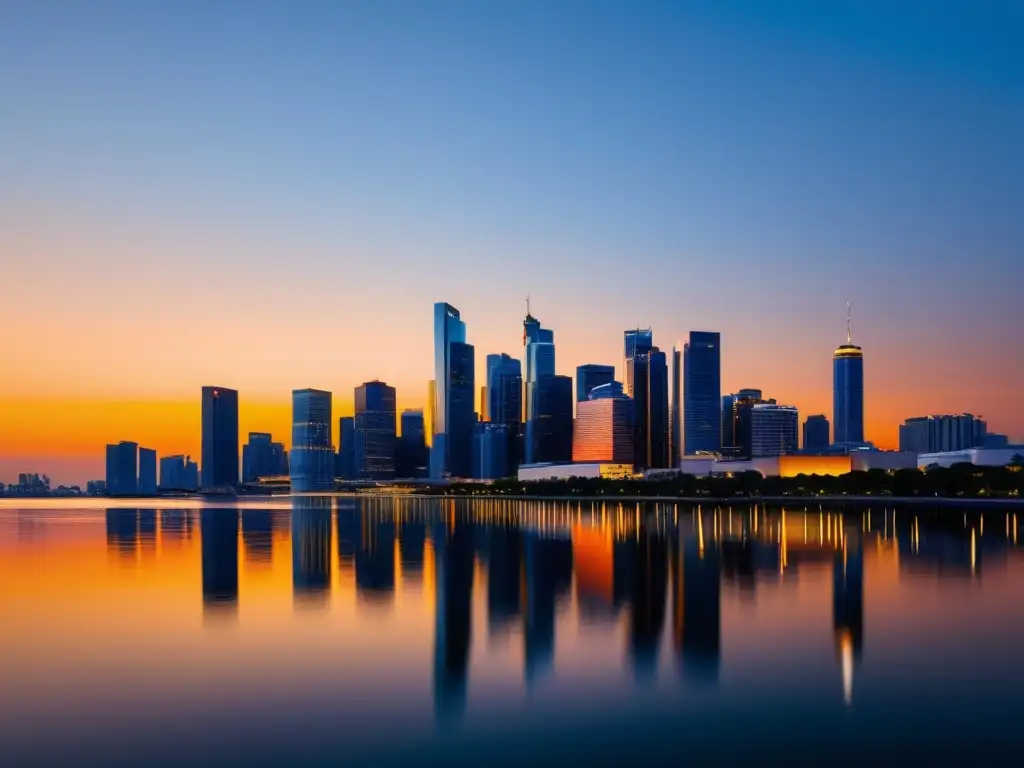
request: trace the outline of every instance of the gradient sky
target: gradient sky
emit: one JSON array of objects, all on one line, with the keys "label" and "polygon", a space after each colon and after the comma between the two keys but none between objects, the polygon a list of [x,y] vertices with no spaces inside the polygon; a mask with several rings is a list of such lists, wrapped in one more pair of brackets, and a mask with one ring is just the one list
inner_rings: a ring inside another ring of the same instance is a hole
[{"label": "gradient sky", "polygon": [[556,336],[559,373],[589,361],[621,364],[623,329],[651,325],[656,343],[666,349],[692,329],[723,332],[723,389],[754,386],[807,413],[831,412],[831,351],[845,339],[845,301],[854,303],[854,340],[865,348],[868,438],[892,448],[901,419],[930,412],[967,410],[986,416],[992,429],[1024,441],[1022,307],[1024,258],[1024,5],[1012,1],[662,2],[69,2],[20,0],[0,6],[0,247],[5,285],[0,307],[0,481],[23,471],[44,471],[63,483],[102,476],[103,443],[133,438],[167,453],[199,451],[199,387],[208,383],[240,389],[242,429],[268,429],[288,441],[290,389],[309,386],[333,390],[336,412],[351,412],[353,386],[376,377],[397,386],[400,407],[422,406],[431,375],[432,302],[445,299],[461,309],[481,370],[487,352],[520,353],[524,296]]}]

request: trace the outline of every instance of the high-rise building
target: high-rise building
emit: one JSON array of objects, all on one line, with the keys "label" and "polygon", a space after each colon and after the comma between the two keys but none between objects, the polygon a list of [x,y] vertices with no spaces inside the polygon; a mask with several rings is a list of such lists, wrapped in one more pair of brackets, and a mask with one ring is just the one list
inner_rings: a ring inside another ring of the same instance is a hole
[{"label": "high-rise building", "polygon": [[615,380],[615,370],[614,366],[598,364],[587,364],[576,367],[576,402],[586,402],[591,392],[595,387],[610,383]]},{"label": "high-rise building", "polygon": [[509,427],[505,424],[481,422],[475,425],[473,444],[472,471],[473,477],[477,479],[493,480],[508,476],[509,468],[508,453],[509,441]]},{"label": "high-rise building", "polygon": [[335,473],[344,480],[351,480],[356,479],[356,455],[355,418],[346,416],[339,419],[339,437],[338,462]]},{"label": "high-rise building", "polygon": [[767,403],[753,405],[750,409],[751,451],[751,458],[779,456],[796,453],[798,449],[799,429],[799,416],[797,407]]},{"label": "high-rise building", "polygon": [[720,451],[723,456],[748,459],[752,457],[751,409],[756,405],[777,403],[774,399],[764,399],[761,390],[748,388],[733,394],[723,395],[722,400],[721,423],[721,444]]},{"label": "high-rise building", "polygon": [[865,439],[864,430],[864,399],[863,354],[861,346],[853,345],[848,313],[847,342],[836,349],[833,356],[833,422],[834,442],[838,444],[863,443]]},{"label": "high-rise building", "polygon": [[986,446],[987,424],[980,418],[968,413],[933,415],[907,419],[899,429],[899,443],[901,451],[912,451],[918,454],[957,451]]},{"label": "high-rise building", "polygon": [[395,463],[397,478],[421,478],[427,475],[429,468],[429,458],[425,435],[425,423],[423,409],[405,409],[400,416],[401,428],[401,434],[397,441]]},{"label": "high-rise building", "polygon": [[522,459],[523,385],[521,361],[503,353],[487,356],[487,375],[488,413],[490,422],[507,426],[506,435],[508,442],[506,453],[508,464],[502,476],[511,476]]},{"label": "high-rise building", "polygon": [[592,390],[591,399],[577,404],[575,428],[573,434],[572,461],[577,462],[599,462],[632,464],[634,460],[634,400],[622,395],[594,398]]},{"label": "high-rise building", "polygon": [[682,408],[681,391],[682,393],[681,360],[682,353],[680,348],[674,345],[672,348],[671,377],[670,426],[670,463],[672,467],[677,467],[682,456],[681,416]]},{"label": "high-rise building", "polygon": [[355,430],[356,470],[359,478],[369,480],[385,480],[395,478],[396,430],[396,402],[395,389],[380,381],[365,382],[355,389]]},{"label": "high-rise building", "polygon": [[236,485],[239,479],[239,433],[238,420],[239,408],[238,391],[223,387],[203,386],[202,391],[202,452],[201,456],[202,470],[202,486],[207,489],[220,488]]},{"label": "high-rise building", "polygon": [[653,335],[650,329],[642,330],[637,329],[624,332],[624,344],[626,383],[626,394],[633,399],[635,412],[634,425],[634,463],[637,468],[663,468],[669,466],[669,396],[668,369],[665,353],[653,344]]},{"label": "high-rise building", "polygon": [[242,448],[242,482],[254,482],[260,478],[287,474],[287,469],[284,458],[285,452],[283,443],[274,441],[271,433],[249,432],[247,442]]},{"label": "high-rise building", "polygon": [[691,331],[683,350],[684,455],[692,455],[705,452],[716,453],[721,449],[721,338],[718,332]]},{"label": "high-rise building", "polygon": [[183,473],[184,481],[181,489],[192,491],[200,488],[200,469],[199,464],[187,456],[184,463]]},{"label": "high-rise building", "polygon": [[534,427],[532,431],[533,445],[531,454],[533,463],[568,462],[572,461],[573,429],[573,403],[572,392],[573,382],[571,377],[546,375],[540,378],[534,389]]},{"label": "high-rise building", "polygon": [[293,492],[312,492],[333,490],[334,484],[334,448],[332,442],[332,397],[331,392],[307,388],[292,391],[292,445],[290,461],[291,488]]},{"label": "high-rise building", "polygon": [[539,320],[531,315],[528,308],[523,324],[523,336],[525,365],[524,388],[524,407],[525,429],[524,451],[526,464],[542,461],[533,452],[538,443],[534,432],[537,428],[537,414],[540,382],[542,378],[555,375],[555,348],[553,331],[542,327]]},{"label": "high-rise building", "polygon": [[472,437],[474,425],[475,375],[475,349],[466,342],[466,327],[457,309],[447,303],[439,302],[434,305],[434,340],[435,390],[433,420],[433,443],[431,447],[431,476],[437,478],[446,477],[469,477],[471,470]]},{"label": "high-rise building", "polygon": [[106,446],[106,485],[108,494],[112,496],[130,496],[138,493],[138,443],[122,440],[119,444]]},{"label": "high-rise building", "polygon": [[615,397],[620,397],[625,395],[622,383],[617,381],[612,382],[594,387],[591,391],[588,399],[592,400]]},{"label": "high-rise building", "polygon": [[646,416],[647,422],[645,433],[647,441],[645,468],[665,468],[670,466],[669,457],[669,388],[668,369],[665,352],[654,346],[648,354],[648,370],[647,383],[648,387]]},{"label": "high-rise building", "polygon": [[138,491],[141,496],[152,496],[157,494],[157,452],[153,449],[141,447],[138,450]]},{"label": "high-rise building", "polygon": [[830,442],[830,425],[829,421],[825,415],[811,415],[805,420],[803,428],[803,449],[806,451],[823,451],[829,448]]},{"label": "high-rise building", "polygon": [[196,491],[199,485],[198,472],[198,465],[189,457],[182,455],[173,455],[175,456],[162,457],[159,462],[160,469],[159,490],[186,491]]}]

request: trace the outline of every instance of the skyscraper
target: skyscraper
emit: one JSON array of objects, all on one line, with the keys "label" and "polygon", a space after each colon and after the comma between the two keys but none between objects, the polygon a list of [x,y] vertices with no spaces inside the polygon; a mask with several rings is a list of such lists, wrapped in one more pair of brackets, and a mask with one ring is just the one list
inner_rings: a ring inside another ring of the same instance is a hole
[{"label": "skyscraper", "polygon": [[682,390],[681,373],[681,349],[675,345],[672,347],[671,378],[670,429],[670,463],[671,467],[677,467],[682,456],[681,429],[681,411],[682,407],[681,394]]},{"label": "skyscraper", "polygon": [[864,419],[863,402],[864,396],[863,373],[863,353],[861,347],[853,344],[849,318],[849,304],[848,306],[848,325],[847,343],[835,349],[833,360],[833,422],[834,442],[840,444],[864,442]]},{"label": "skyscraper", "polygon": [[122,440],[119,444],[106,446],[106,486],[108,494],[112,496],[130,496],[138,493],[138,443]]},{"label": "skyscraper", "polygon": [[351,480],[356,479],[355,417],[339,417],[339,442],[337,475],[345,480]]},{"label": "skyscraper", "polygon": [[796,407],[769,403],[762,403],[751,406],[750,412],[751,458],[779,456],[796,453],[798,449],[799,415]]},{"label": "skyscraper", "polygon": [[594,387],[611,383],[615,377],[615,370],[614,366],[598,364],[587,364],[576,367],[576,402],[586,402]]},{"label": "skyscraper", "polygon": [[721,411],[721,369],[720,365],[721,341],[719,333],[691,331],[683,350],[684,410],[684,455],[691,455],[701,452],[717,453],[720,449]]},{"label": "skyscraper", "polygon": [[722,396],[721,427],[721,452],[723,456],[748,459],[752,457],[751,409],[757,404],[775,404],[776,400],[763,398],[761,390],[748,388],[732,394]]},{"label": "skyscraper", "polygon": [[604,462],[630,464],[634,463],[634,402],[624,395],[594,398],[592,390],[591,399],[577,404],[576,419],[573,435],[573,447],[572,458],[574,462]]},{"label": "skyscraper", "polygon": [[160,490],[193,491],[197,490],[198,484],[198,465],[188,457],[183,455],[175,455],[167,457],[162,457],[159,462],[160,469],[159,486]]},{"label": "skyscraper", "polygon": [[533,433],[537,426],[536,422],[537,402],[539,395],[539,383],[541,378],[555,375],[555,356],[554,335],[552,330],[542,328],[539,320],[531,315],[528,308],[523,324],[523,334],[525,365],[524,390],[525,438],[525,463],[542,461],[533,453],[538,441]]},{"label": "skyscraper", "polygon": [[929,453],[956,451],[985,446],[988,426],[985,421],[970,414],[945,414],[919,417],[908,419],[899,428],[899,450],[921,453]]},{"label": "skyscraper", "polygon": [[147,496],[152,496],[157,494],[157,452],[153,449],[141,447],[138,450],[138,491],[140,495]]},{"label": "skyscraper", "polygon": [[428,471],[429,459],[425,436],[425,424],[423,411],[419,409],[405,409],[401,415],[401,434],[397,441],[395,464],[397,478],[412,478],[425,477]]},{"label": "skyscraper", "polygon": [[474,419],[475,383],[475,349],[466,342],[466,327],[457,309],[447,303],[439,302],[434,305],[434,341],[435,389],[433,420],[433,442],[431,452],[431,476],[437,478],[446,476],[469,477],[471,470],[471,456]]},{"label": "skyscraper", "polygon": [[290,466],[291,486],[293,492],[305,492],[328,491],[333,489],[334,465],[334,450],[332,442],[332,397],[330,392],[308,388],[293,391],[292,445]]},{"label": "skyscraper", "polygon": [[505,432],[508,444],[505,454],[508,465],[501,476],[511,475],[522,459],[523,383],[521,361],[503,353],[499,355],[487,355],[487,390],[489,403],[488,408],[489,419],[492,423],[504,425],[508,428]]},{"label": "skyscraper", "polygon": [[284,460],[284,448],[282,443],[273,441],[271,433],[249,432],[247,442],[242,449],[242,482],[254,482],[262,477],[287,474]]},{"label": "skyscraper", "polygon": [[572,392],[573,382],[571,377],[546,375],[540,378],[534,388],[535,417],[533,422],[532,439],[532,461],[536,463],[553,462],[570,462],[572,458],[573,430],[573,403]]},{"label": "skyscraper", "polygon": [[830,446],[830,423],[825,415],[812,415],[807,417],[803,427],[803,449],[806,451],[824,451]]},{"label": "skyscraper", "polygon": [[506,424],[490,423],[479,423],[475,425],[473,443],[472,474],[475,479],[493,480],[507,476],[509,469],[509,465],[507,453],[509,445],[508,432],[510,428]]},{"label": "skyscraper", "polygon": [[238,416],[239,410],[238,391],[223,387],[203,386],[202,391],[202,420],[201,477],[203,489],[212,489],[237,485],[239,478],[239,437]]},{"label": "skyscraper", "polygon": [[646,433],[647,443],[645,468],[665,468],[669,466],[669,388],[666,354],[657,347],[653,347],[648,354]]},{"label": "skyscraper", "polygon": [[638,468],[649,467],[648,451],[649,447],[648,430],[649,392],[650,384],[648,378],[650,355],[653,345],[653,335],[651,329],[637,329],[624,331],[624,349],[625,393],[633,399],[635,412],[634,429],[634,465]]},{"label": "skyscraper", "polygon": [[380,381],[365,382],[355,389],[355,442],[356,472],[361,479],[374,480],[387,480],[395,477],[396,423],[396,404],[395,389]]}]

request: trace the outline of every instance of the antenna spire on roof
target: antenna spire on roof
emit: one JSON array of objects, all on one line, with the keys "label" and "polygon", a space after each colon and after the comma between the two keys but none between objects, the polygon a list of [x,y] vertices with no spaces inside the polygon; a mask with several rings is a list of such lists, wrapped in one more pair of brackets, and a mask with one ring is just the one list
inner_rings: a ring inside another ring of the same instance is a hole
[{"label": "antenna spire on roof", "polygon": [[847,343],[852,344],[851,317],[851,305],[849,301],[847,301]]}]

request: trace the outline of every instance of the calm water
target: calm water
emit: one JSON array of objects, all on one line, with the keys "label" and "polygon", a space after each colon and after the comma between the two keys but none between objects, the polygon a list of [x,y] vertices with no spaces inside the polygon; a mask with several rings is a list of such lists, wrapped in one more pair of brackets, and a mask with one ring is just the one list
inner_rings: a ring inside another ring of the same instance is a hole
[{"label": "calm water", "polygon": [[510,764],[572,760],[603,764],[659,759],[687,762],[878,763],[888,757],[983,760],[1018,751],[1024,706],[1024,554],[1014,513],[945,511],[941,522],[912,511],[757,510],[659,505],[607,505],[326,497],[275,500],[228,508],[165,501],[158,508],[29,502],[0,505],[0,762],[7,764],[425,764]]}]

